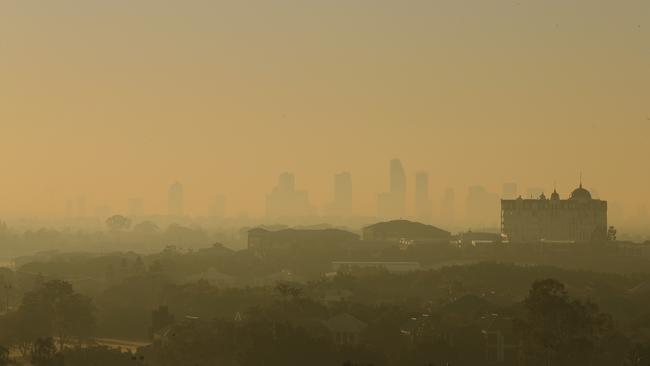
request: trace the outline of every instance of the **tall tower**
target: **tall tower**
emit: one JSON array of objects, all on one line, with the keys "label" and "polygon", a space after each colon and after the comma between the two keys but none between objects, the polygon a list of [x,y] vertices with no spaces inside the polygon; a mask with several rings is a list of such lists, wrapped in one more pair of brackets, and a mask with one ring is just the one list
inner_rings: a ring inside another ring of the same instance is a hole
[{"label": "tall tower", "polygon": [[184,215],[184,196],[183,187],[180,182],[176,182],[170,186],[168,198],[168,215],[175,217],[179,217]]},{"label": "tall tower", "polygon": [[378,197],[378,216],[385,219],[395,219],[404,217],[405,213],[406,189],[406,178],[403,166],[399,159],[394,159],[390,161],[389,168],[389,192],[381,193]]},{"label": "tall tower", "polygon": [[295,190],[295,176],[291,173],[286,172],[279,175],[278,183],[267,196],[266,203],[266,207],[267,217],[276,218],[282,217],[287,218],[299,218],[311,214],[311,208],[309,204],[307,192],[302,190]]}]

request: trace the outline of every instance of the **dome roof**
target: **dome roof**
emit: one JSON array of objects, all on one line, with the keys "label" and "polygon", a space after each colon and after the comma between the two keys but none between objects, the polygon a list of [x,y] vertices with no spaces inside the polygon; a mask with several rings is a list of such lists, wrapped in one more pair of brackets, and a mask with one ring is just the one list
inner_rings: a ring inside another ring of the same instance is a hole
[{"label": "dome roof", "polygon": [[581,183],[578,189],[577,187],[571,194],[570,199],[577,200],[590,200],[592,199],[591,194],[590,192],[582,187]]}]

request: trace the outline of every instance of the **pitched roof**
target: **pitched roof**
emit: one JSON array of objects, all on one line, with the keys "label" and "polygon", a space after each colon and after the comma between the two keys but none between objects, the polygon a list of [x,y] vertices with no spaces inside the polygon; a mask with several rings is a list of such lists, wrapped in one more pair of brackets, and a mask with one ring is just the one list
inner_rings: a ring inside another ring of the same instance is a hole
[{"label": "pitched roof", "polygon": [[427,225],[422,223],[405,220],[391,220],[393,221],[381,222],[365,227],[364,230],[368,230],[368,229],[382,232],[389,234],[403,235],[415,237],[445,237],[450,236],[450,232],[441,229],[431,225]]}]

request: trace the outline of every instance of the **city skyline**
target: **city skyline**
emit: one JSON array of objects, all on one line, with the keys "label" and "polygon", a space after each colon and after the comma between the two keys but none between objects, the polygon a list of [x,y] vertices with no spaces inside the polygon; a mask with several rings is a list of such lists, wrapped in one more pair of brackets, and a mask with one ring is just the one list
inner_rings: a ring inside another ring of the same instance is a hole
[{"label": "city skyline", "polygon": [[344,170],[355,174],[355,212],[376,212],[377,193],[386,191],[384,162],[398,155],[410,170],[436,173],[430,188],[435,203],[447,187],[454,187],[460,200],[469,185],[481,184],[490,192],[500,192],[502,182],[517,181],[521,190],[542,186],[548,192],[556,180],[560,191],[572,190],[580,171],[585,172],[585,182],[629,213],[650,202],[650,170],[637,167],[639,159],[647,155],[645,139],[650,132],[650,68],[648,2],[574,1],[515,2],[503,0],[469,3],[447,0],[410,2],[398,6],[387,0],[356,3],[304,2],[195,2],[186,8],[168,0],[131,3],[67,0],[46,5],[25,1],[3,3],[0,13],[0,31],[3,36],[0,76],[4,86],[0,91],[0,155],[4,173],[0,191],[0,216],[63,216],[65,200],[86,197],[86,214],[92,214],[95,205],[106,205],[125,212],[128,197],[142,197],[148,212],[166,212],[167,185],[180,179],[187,188],[186,212],[202,214],[216,193],[226,196],[230,213],[264,214],[264,197],[281,171],[295,171],[314,205],[321,207],[331,201],[331,175]]},{"label": "city skyline", "polygon": [[[243,215],[253,218],[282,219],[302,217],[337,217],[342,218],[365,217],[375,217],[387,219],[409,218],[428,223],[436,223],[442,225],[466,225],[472,227],[498,227],[498,206],[501,199],[529,198],[537,199],[541,196],[550,197],[552,192],[558,189],[555,181],[552,189],[533,187],[520,188],[517,182],[508,181],[501,184],[499,193],[477,184],[468,185],[466,193],[458,198],[453,187],[446,187],[441,191],[431,191],[428,171],[410,171],[404,168],[400,159],[390,159],[387,184],[389,192],[377,193],[377,212],[354,210],[355,195],[352,189],[352,173],[347,171],[334,174],[329,199],[320,204],[312,203],[308,189],[296,190],[296,175],[292,172],[284,172],[277,177],[277,184],[266,197],[266,208],[263,214],[237,213],[226,209],[226,196],[219,194],[204,201],[204,206],[197,212],[184,212],[185,196],[183,183],[177,181],[169,187],[166,213],[147,210],[145,215],[145,201],[139,197],[129,199],[125,210],[113,210],[108,205],[97,205],[94,214],[86,214],[86,200],[84,195],[75,200],[68,200],[65,217],[106,217],[113,214],[122,214],[133,217],[157,216],[184,217],[199,217],[204,216],[218,218],[236,217]],[[391,193],[398,197],[398,202],[382,215],[380,206],[382,198]],[[639,206],[626,215],[643,219],[643,206]],[[614,205],[614,217],[619,220],[623,219],[619,206]],[[565,195],[583,182],[579,181],[577,185],[564,192]],[[412,181],[412,188],[408,187],[408,181]],[[599,196],[593,191],[595,197]]]}]

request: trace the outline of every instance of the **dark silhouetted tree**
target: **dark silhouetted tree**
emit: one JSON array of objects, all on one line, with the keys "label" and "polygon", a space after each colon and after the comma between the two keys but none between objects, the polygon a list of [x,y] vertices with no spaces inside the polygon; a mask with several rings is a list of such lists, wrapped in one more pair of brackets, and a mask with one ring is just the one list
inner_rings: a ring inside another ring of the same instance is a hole
[{"label": "dark silhouetted tree", "polygon": [[106,224],[109,230],[114,231],[122,231],[127,230],[130,228],[131,224],[131,220],[128,218],[121,215],[115,215],[106,219]]},{"label": "dark silhouetted tree", "polygon": [[548,279],[534,282],[524,303],[527,313],[527,318],[517,324],[523,340],[524,353],[527,365],[589,365],[596,354],[601,339],[611,328],[611,320],[609,316],[599,312],[596,304],[570,299],[564,285],[556,280]]}]

